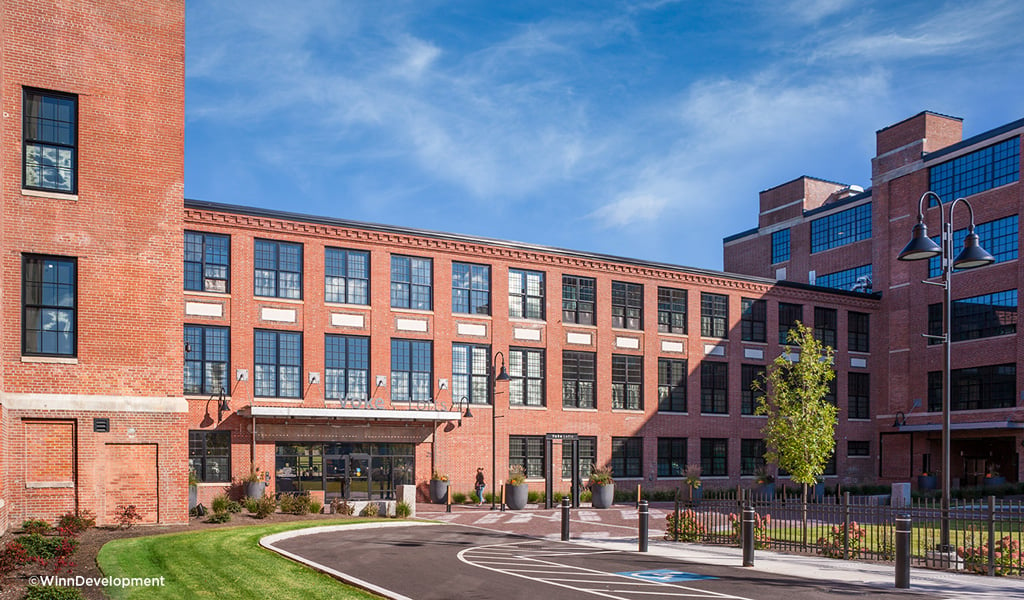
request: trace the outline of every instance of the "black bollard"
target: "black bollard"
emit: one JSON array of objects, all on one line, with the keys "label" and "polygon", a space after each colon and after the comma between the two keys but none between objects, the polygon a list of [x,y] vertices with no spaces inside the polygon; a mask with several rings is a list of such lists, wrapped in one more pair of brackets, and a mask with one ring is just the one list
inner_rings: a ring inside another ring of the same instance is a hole
[{"label": "black bollard", "polygon": [[896,518],[895,538],[896,548],[895,587],[897,588],[906,589],[910,587],[910,563],[911,541],[911,520],[910,515],[905,514]]},{"label": "black bollard", "polygon": [[755,544],[754,535],[755,513],[753,507],[748,505],[744,507],[743,512],[741,534],[742,532],[742,541],[743,551],[742,566],[746,567],[750,567],[754,566],[754,552]]},{"label": "black bollard", "polygon": [[561,541],[568,541],[570,538],[570,499],[566,497],[562,499],[561,510]]},{"label": "black bollard", "polygon": [[639,552],[648,552],[648,537],[649,515],[649,506],[647,500],[641,500],[639,504]]}]

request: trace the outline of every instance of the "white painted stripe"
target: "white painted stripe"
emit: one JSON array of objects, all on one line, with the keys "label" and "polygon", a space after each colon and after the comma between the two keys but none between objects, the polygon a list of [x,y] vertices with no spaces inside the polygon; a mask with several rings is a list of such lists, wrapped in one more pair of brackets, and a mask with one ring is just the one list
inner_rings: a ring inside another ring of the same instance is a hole
[{"label": "white painted stripe", "polygon": [[587,333],[567,332],[566,337],[566,342],[570,344],[591,345],[591,335]]},{"label": "white painted stripe", "polygon": [[261,320],[268,321],[294,323],[296,320],[296,311],[293,309],[280,309],[276,308],[262,307],[261,310]]},{"label": "white painted stripe", "polygon": [[340,313],[331,313],[331,324],[335,326],[347,327],[364,328],[364,315],[360,314]]},{"label": "white painted stripe", "polygon": [[459,335],[483,337],[487,335],[487,329],[485,325],[481,324],[459,323],[457,325],[457,334]]},{"label": "white painted stripe", "polygon": [[174,413],[188,413],[188,403],[184,397],[143,397],[127,396],[27,393],[18,393],[0,392],[0,402],[7,410],[31,410],[35,411],[54,410],[115,412]]},{"label": "white painted stripe", "polygon": [[663,340],[661,342],[661,348],[663,352],[675,352],[679,353],[684,351],[684,344],[680,342]]},{"label": "white painted stripe", "polygon": [[406,319],[400,318],[396,320],[396,329],[406,331],[423,332],[427,332],[428,328],[428,323],[426,320],[416,319]]},{"label": "white painted stripe", "polygon": [[535,341],[539,341],[541,338],[541,330],[537,329],[517,328],[519,327],[513,329],[513,337],[518,340]]},{"label": "white painted stripe", "polygon": [[194,316],[223,317],[223,305],[219,303],[197,302],[186,302],[185,309],[186,315]]}]

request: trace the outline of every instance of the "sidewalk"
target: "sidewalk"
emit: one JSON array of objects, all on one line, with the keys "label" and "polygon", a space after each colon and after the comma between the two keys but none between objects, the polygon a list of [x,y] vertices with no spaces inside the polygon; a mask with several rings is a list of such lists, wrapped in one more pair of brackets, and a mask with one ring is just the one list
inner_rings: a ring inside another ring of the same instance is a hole
[{"label": "sidewalk", "polygon": [[[895,586],[894,565],[832,559],[819,556],[788,554],[758,549],[754,557],[754,570],[809,579],[860,584],[892,590]],[[544,539],[561,539],[561,509],[546,509],[533,505],[522,511],[490,511],[488,506],[453,506],[450,514],[443,505],[418,504],[417,518],[442,521]],[[584,506],[570,512],[570,542],[608,550],[638,552],[638,518],[635,506],[621,503],[609,509],[599,510]],[[989,577],[958,572],[911,568],[910,591],[923,592],[950,599],[971,598],[1024,598],[1024,579],[1002,577]],[[742,549],[733,547],[663,541],[665,518],[671,509],[656,505],[650,508],[648,554],[675,560],[711,565],[742,567]]]}]

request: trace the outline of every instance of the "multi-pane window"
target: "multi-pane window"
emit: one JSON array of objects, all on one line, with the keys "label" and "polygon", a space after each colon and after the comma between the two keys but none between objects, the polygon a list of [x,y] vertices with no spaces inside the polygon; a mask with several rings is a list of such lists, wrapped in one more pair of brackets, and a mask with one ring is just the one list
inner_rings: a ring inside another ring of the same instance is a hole
[{"label": "multi-pane window", "polygon": [[848,450],[847,455],[850,457],[866,457],[870,455],[870,441],[852,440],[848,440]]},{"label": "multi-pane window", "polygon": [[258,330],[254,334],[255,354],[254,358],[255,368],[254,395],[260,397],[301,398],[302,346],[302,338],[300,333]]},{"label": "multi-pane window", "polygon": [[755,388],[755,384],[764,385],[766,370],[765,366],[748,364],[741,364],[741,414],[746,415],[753,415],[757,407],[760,398],[764,396],[763,391]]},{"label": "multi-pane window", "polygon": [[509,318],[545,319],[544,306],[544,272],[530,271],[516,269],[509,269]]},{"label": "multi-pane window", "polygon": [[200,482],[210,483],[231,482],[231,431],[213,431],[191,430],[189,434],[189,468]]},{"label": "multi-pane window", "polygon": [[414,340],[392,339],[391,346],[391,380],[392,384],[391,397],[393,402],[432,402],[432,343],[428,341]]},{"label": "multi-pane window", "polygon": [[852,352],[868,352],[870,347],[869,343],[870,335],[870,314],[850,311],[847,316],[848,322],[848,349]]},{"label": "multi-pane window", "polygon": [[423,310],[432,310],[432,259],[392,255],[391,260],[391,307],[396,308],[407,308]]},{"label": "multi-pane window", "polygon": [[687,438],[664,438],[658,437],[658,444],[657,467],[657,475],[659,478],[666,477],[682,477],[687,463]]},{"label": "multi-pane window", "polygon": [[772,264],[784,262],[790,260],[790,229],[785,229],[772,233],[771,239],[771,260]]},{"label": "multi-pane window", "polygon": [[[929,168],[930,184],[929,189],[935,191],[941,198],[951,200],[958,197],[964,197],[1019,180],[1020,156],[1020,137],[1014,137]],[[932,198],[929,206],[933,206],[937,203]]]},{"label": "multi-pane window", "polygon": [[[1014,289],[1000,292],[956,300],[952,302],[952,342],[1011,334],[1016,333],[1018,291]],[[939,336],[943,334],[943,308],[941,303],[929,305],[929,314],[928,329],[930,335]],[[929,339],[930,344],[941,343],[941,340]]]},{"label": "multi-pane window", "polygon": [[712,361],[701,361],[701,412],[707,414],[728,414],[728,363]]},{"label": "multi-pane window", "polygon": [[490,266],[482,265],[452,262],[452,313],[490,315]]},{"label": "multi-pane window", "polygon": [[515,465],[522,466],[527,478],[544,478],[545,452],[544,436],[509,436],[509,461],[510,467]]},{"label": "multi-pane window", "polygon": [[824,345],[836,349],[837,347],[837,310],[832,308],[814,307],[814,337]]},{"label": "multi-pane window", "polygon": [[325,336],[325,399],[342,399],[363,400],[368,398],[369,364],[369,337],[333,335],[329,334]]},{"label": "multi-pane window", "polygon": [[563,323],[586,325],[595,325],[596,280],[592,278],[568,275],[562,275],[562,299]]},{"label": "multi-pane window", "polygon": [[658,330],[662,332],[687,334],[687,291],[682,289],[658,287]]},{"label": "multi-pane window", "polygon": [[528,406],[545,406],[544,389],[544,375],[545,369],[543,349],[518,348],[509,350],[509,363],[508,374],[510,378],[509,385],[509,401],[511,405]]},{"label": "multi-pane window", "polygon": [[455,402],[462,402],[467,401],[474,404],[489,404],[488,378],[489,374],[490,346],[467,344],[453,344],[452,351],[452,397]]},{"label": "multi-pane window", "polygon": [[778,336],[780,344],[789,344],[789,332],[796,328],[796,323],[803,320],[802,311],[803,313],[803,305],[797,304],[779,302],[779,319]]},{"label": "multi-pane window", "polygon": [[837,464],[835,448],[833,448],[833,451],[830,457],[826,463],[823,471],[823,475],[828,476],[835,476],[837,473]]},{"label": "multi-pane window", "polygon": [[643,410],[642,394],[643,370],[643,357],[630,355],[612,355],[612,409],[620,409]]},{"label": "multi-pane window", "polygon": [[728,320],[728,296],[725,295],[701,292],[701,336],[708,337],[725,338],[727,334]]},{"label": "multi-pane window", "polygon": [[365,305],[369,304],[369,285],[370,275],[369,252],[334,248],[325,248],[325,302]]},{"label": "multi-pane window", "polygon": [[617,328],[634,329],[638,330],[643,328],[643,286],[639,284],[612,281],[612,299],[611,303],[612,317],[612,326]]},{"label": "multi-pane window", "polygon": [[229,386],[228,377],[230,342],[229,337],[229,329],[225,327],[185,325],[184,330],[185,351],[184,358],[184,393],[193,395],[218,393],[222,391],[227,392]]},{"label": "multi-pane window", "polygon": [[860,266],[827,274],[816,276],[814,284],[818,286],[851,291],[859,291],[867,293],[872,291],[871,283],[872,277],[872,264]]},{"label": "multi-pane window", "polygon": [[700,459],[701,471],[704,476],[724,476],[728,475],[728,440],[725,438],[701,438],[701,454]]},{"label": "multi-pane window", "polygon": [[592,352],[563,351],[563,407],[574,408],[595,408],[596,392],[596,354]]},{"label": "multi-pane window", "polygon": [[[579,453],[578,458],[581,481],[589,478],[594,464],[596,461],[596,437],[584,436],[578,437],[579,447]],[[572,467],[571,442],[565,441],[562,445],[562,479],[571,479],[572,475]]]},{"label": "multi-pane window", "polygon": [[741,439],[741,453],[740,472],[741,476],[752,476],[765,469],[766,464],[765,455],[767,450],[765,441],[762,439]]},{"label": "multi-pane window", "polygon": [[[979,244],[995,258],[995,264],[1017,259],[1018,255],[1018,215],[1015,214],[1007,217],[977,225],[975,231],[979,238]],[[956,253],[963,247],[967,232],[967,228],[954,231],[953,238],[953,246]],[[929,259],[929,277],[936,277],[941,275],[941,257],[937,256]],[[940,243],[939,236],[932,237],[936,244]]]},{"label": "multi-pane window", "polygon": [[861,373],[851,372],[847,374],[848,380],[848,410],[850,419],[870,419],[870,377],[868,373]]},{"label": "multi-pane window", "polygon": [[675,359],[659,358],[658,363],[658,412],[687,412],[687,361],[683,359]]},{"label": "multi-pane window", "polygon": [[765,342],[766,338],[767,305],[765,300],[757,299],[741,298],[741,338],[743,341],[758,342]]},{"label": "multi-pane window", "polygon": [[642,477],[643,443],[643,438],[637,437],[613,437],[611,445],[611,460],[610,464],[613,476],[625,478],[637,478]]},{"label": "multi-pane window", "polygon": [[40,355],[74,357],[77,351],[77,264],[75,258],[31,255],[23,255],[22,276],[22,353],[26,355]]},{"label": "multi-pane window", "polygon": [[833,374],[833,376],[826,385],[827,385],[826,391],[823,397],[824,401],[834,406],[838,407],[838,386],[837,379]]},{"label": "multi-pane window", "polygon": [[23,188],[74,194],[77,190],[77,96],[47,91],[25,89],[23,112]]},{"label": "multi-pane window", "polygon": [[184,243],[184,290],[223,293],[229,292],[230,268],[230,237],[225,235],[186,231]]},{"label": "multi-pane window", "polygon": [[[951,375],[951,410],[956,411],[1007,408],[1016,406],[1016,364],[1010,363],[952,370]],[[928,410],[933,412],[942,411],[942,371],[928,372]]]},{"label": "multi-pane window", "polygon": [[255,287],[254,292],[256,296],[264,296],[295,299],[302,298],[302,244],[262,240],[255,240]]},{"label": "multi-pane window", "polygon": [[811,221],[811,253],[814,253],[872,238],[871,217],[872,207],[871,203],[867,203]]}]

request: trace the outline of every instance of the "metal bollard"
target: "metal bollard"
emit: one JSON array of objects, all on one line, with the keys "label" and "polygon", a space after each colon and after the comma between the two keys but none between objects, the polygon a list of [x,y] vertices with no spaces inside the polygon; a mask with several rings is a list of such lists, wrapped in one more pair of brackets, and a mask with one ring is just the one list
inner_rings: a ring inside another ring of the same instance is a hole
[{"label": "metal bollard", "polygon": [[570,538],[570,499],[566,497],[562,499],[561,510],[561,541],[568,541]]},{"label": "metal bollard", "polygon": [[754,552],[755,544],[754,535],[755,513],[753,507],[748,505],[744,507],[743,511],[742,526],[742,566],[746,567],[750,567],[754,566]]},{"label": "metal bollard", "polygon": [[648,536],[649,514],[649,506],[647,500],[641,500],[639,504],[639,552],[648,552]]},{"label": "metal bollard", "polygon": [[895,587],[905,589],[910,587],[910,564],[911,542],[911,519],[910,515],[906,514],[896,518],[895,538],[896,550],[895,583]]}]

